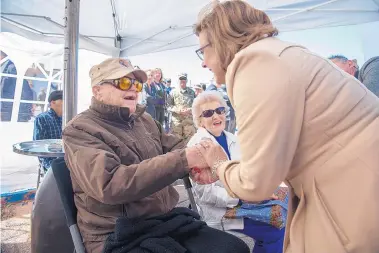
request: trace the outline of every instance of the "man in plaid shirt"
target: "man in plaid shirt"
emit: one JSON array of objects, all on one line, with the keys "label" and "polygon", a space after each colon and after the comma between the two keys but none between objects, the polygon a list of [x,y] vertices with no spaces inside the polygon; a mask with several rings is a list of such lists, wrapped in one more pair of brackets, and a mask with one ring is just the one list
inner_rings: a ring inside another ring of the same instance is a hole
[{"label": "man in plaid shirt", "polygon": [[[34,122],[34,129],[33,140],[54,139],[62,139],[62,124],[63,92],[60,90],[57,91],[53,91],[49,96],[48,100],[50,108],[47,112],[42,113],[37,116]],[[46,172],[55,158],[39,157],[39,160],[45,172]]]}]

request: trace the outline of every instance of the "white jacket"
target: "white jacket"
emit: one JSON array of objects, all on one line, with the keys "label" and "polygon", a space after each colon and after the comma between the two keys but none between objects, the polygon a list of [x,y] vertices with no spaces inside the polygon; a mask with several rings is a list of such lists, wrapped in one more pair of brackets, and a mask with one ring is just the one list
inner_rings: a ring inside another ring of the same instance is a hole
[{"label": "white jacket", "polygon": [[[200,214],[205,222],[211,227],[222,230],[243,229],[243,219],[222,219],[226,211],[227,207],[231,208],[237,205],[240,199],[230,197],[224,187],[220,180],[214,183],[206,185],[200,185],[194,182],[193,183],[193,189],[195,200],[200,209]],[[231,160],[240,160],[241,153],[239,145],[237,141],[237,137],[231,133],[224,131],[227,139],[228,148],[231,156]],[[188,147],[193,146],[200,142],[204,138],[209,138],[217,143],[216,139],[204,128],[199,128],[197,132],[190,140],[187,145]]]}]

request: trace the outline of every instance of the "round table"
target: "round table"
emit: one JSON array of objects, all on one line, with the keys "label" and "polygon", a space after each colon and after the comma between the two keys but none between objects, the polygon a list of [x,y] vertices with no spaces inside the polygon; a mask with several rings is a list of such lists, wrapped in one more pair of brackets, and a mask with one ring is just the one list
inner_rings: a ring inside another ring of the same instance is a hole
[{"label": "round table", "polygon": [[[18,143],[13,145],[13,152],[23,155],[39,157],[52,157],[50,158],[64,157],[63,143],[61,139],[46,139],[40,140],[29,141]],[[41,164],[39,164],[37,182],[37,190],[40,183],[41,177],[45,176],[44,175],[42,167],[41,169]]]},{"label": "round table", "polygon": [[19,154],[31,156],[46,157],[63,157],[64,155],[63,144],[61,139],[46,139],[44,140],[40,140],[30,141],[18,143],[13,145],[13,150],[14,152]]}]

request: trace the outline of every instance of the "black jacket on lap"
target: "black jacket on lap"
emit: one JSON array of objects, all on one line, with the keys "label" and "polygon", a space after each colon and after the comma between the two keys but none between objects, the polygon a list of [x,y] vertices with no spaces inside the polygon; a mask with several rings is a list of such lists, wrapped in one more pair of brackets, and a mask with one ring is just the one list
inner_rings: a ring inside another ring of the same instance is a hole
[{"label": "black jacket on lap", "polygon": [[249,252],[249,248],[243,241],[236,237],[227,233],[208,227],[205,222],[199,220],[201,216],[187,208],[178,207],[163,215],[144,220],[140,219],[129,219],[125,217],[119,218],[116,223],[115,232],[109,236],[105,244],[103,253],[193,253],[220,253]]}]

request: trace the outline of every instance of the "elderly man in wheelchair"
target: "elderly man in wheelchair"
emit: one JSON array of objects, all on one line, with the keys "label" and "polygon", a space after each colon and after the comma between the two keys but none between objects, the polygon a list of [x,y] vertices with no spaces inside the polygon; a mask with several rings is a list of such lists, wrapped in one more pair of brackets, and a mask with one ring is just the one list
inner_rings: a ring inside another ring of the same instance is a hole
[{"label": "elderly man in wheelchair", "polygon": [[236,237],[208,227],[205,223],[199,220],[198,214],[184,208],[175,208],[180,197],[171,184],[178,179],[186,176],[193,167],[202,168],[207,166],[199,156],[196,147],[185,148],[185,143],[176,136],[166,134],[161,125],[152,119],[150,115],[144,112],[144,107],[137,104],[138,94],[147,78],[144,71],[134,68],[127,59],[111,58],[93,67],[90,71],[93,96],[90,108],[77,116],[68,124],[63,133],[66,163],[70,171],[73,187],[75,204],[78,210],[77,220],[80,232],[87,252],[221,252],[249,252],[247,245]]}]

